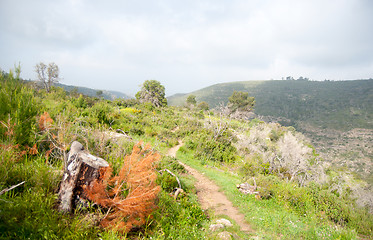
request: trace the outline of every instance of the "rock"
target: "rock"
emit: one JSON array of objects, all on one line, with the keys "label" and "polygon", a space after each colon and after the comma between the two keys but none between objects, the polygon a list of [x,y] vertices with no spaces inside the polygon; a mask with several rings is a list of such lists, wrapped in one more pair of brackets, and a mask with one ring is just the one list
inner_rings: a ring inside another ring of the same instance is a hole
[{"label": "rock", "polygon": [[228,220],[223,218],[216,221],[217,224],[222,224],[226,227],[230,227],[234,225]]},{"label": "rock", "polygon": [[224,227],[224,225],[222,224],[211,224],[209,228],[210,230],[214,232],[215,231],[220,230],[218,229],[223,229]]},{"label": "rock", "polygon": [[222,240],[231,240],[232,238],[232,237],[231,233],[227,232],[228,231],[224,231],[218,234],[218,238]]},{"label": "rock", "polygon": [[246,194],[257,194],[256,189],[257,191],[257,187],[255,186],[250,185],[247,183],[244,183],[237,185],[237,189],[243,193]]}]

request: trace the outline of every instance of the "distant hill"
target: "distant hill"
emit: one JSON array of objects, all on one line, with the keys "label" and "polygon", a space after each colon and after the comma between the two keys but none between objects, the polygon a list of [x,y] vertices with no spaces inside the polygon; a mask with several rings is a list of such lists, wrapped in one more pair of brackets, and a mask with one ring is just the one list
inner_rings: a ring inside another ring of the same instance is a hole
[{"label": "distant hill", "polygon": [[93,97],[97,97],[98,96],[97,93],[98,91],[102,91],[102,95],[101,96],[105,99],[109,100],[113,100],[118,98],[127,99],[131,98],[130,96],[125,94],[121,92],[115,91],[99,90],[85,87],[81,87],[77,86],[67,85],[59,83],[58,83],[54,86],[61,87],[67,91],[69,92],[76,88],[78,93],[81,93],[85,95]]},{"label": "distant hill", "polygon": [[339,81],[303,81],[289,80],[253,81],[237,82],[218,84],[187,94],[180,94],[169,97],[168,100],[170,105],[182,105],[185,101],[188,95],[193,94],[198,102],[205,101],[213,108],[222,102],[227,103],[230,95],[235,91],[244,91],[248,92],[250,96],[254,96],[256,100],[255,113],[265,118],[276,119],[282,124],[287,125],[296,125],[300,121],[321,128],[330,128],[340,130],[349,130],[355,128],[364,128],[373,129],[373,79],[367,80]]}]

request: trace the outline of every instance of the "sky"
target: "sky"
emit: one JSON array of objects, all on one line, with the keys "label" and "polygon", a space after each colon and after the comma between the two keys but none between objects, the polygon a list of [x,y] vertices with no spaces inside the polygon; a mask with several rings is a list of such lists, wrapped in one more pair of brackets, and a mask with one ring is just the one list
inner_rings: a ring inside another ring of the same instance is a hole
[{"label": "sky", "polygon": [[316,80],[332,80],[365,79],[373,77],[373,1],[367,0],[183,0],[0,0],[0,68],[6,72],[20,62],[22,70],[21,76],[25,79],[36,79],[35,65],[40,62],[48,63],[55,62],[60,68],[61,83],[98,89],[119,91],[134,96],[145,80],[158,80],[166,89],[167,97],[176,93],[188,93],[218,83],[238,81],[281,79],[290,76],[297,78],[301,76]]}]

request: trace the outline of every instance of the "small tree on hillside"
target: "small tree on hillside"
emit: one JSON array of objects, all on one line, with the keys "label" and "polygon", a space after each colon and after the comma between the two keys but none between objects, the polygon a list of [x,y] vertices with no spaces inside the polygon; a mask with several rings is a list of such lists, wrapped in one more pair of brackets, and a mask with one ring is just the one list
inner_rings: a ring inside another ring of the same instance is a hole
[{"label": "small tree on hillside", "polygon": [[187,107],[188,106],[196,106],[197,102],[196,100],[196,96],[194,95],[189,95],[186,100]]},{"label": "small tree on hillside", "polygon": [[203,110],[207,110],[205,111],[209,110],[209,106],[207,102],[203,101],[199,103],[197,107],[199,108],[197,109]]},{"label": "small tree on hillside", "polygon": [[38,76],[38,80],[42,83],[47,92],[49,92],[52,85],[59,82],[59,67],[53,62],[48,64],[48,66],[45,64],[41,62],[35,66],[35,70]]},{"label": "small tree on hillside", "polygon": [[103,91],[101,90],[97,90],[96,92],[96,96],[99,98],[101,98],[103,95]]},{"label": "small tree on hillside", "polygon": [[229,101],[228,106],[232,113],[233,112],[237,111],[242,111],[249,112],[253,110],[255,103],[255,98],[249,96],[248,92],[236,91],[234,91],[232,95],[229,97]]},{"label": "small tree on hillside", "polygon": [[165,88],[159,81],[155,80],[146,80],[143,84],[141,90],[136,94],[136,98],[141,102],[149,102],[153,104],[153,106],[158,107],[167,106],[167,100],[165,97]]}]

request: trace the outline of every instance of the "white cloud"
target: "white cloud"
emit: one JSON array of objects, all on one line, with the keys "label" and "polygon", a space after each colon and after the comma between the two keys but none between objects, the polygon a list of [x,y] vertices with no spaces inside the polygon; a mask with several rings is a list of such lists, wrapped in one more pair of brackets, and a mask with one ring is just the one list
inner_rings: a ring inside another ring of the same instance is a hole
[{"label": "white cloud", "polygon": [[65,82],[105,89],[112,89],[134,94],[145,79],[157,79],[165,85],[168,94],[191,91],[218,82],[263,79],[277,79],[291,75],[295,77],[302,76],[318,79],[368,78],[372,77],[373,53],[373,18],[372,14],[373,4],[367,0],[338,0],[324,1],[290,0],[272,1],[268,0],[194,1],[104,1],[72,0],[67,1],[25,0],[2,0],[0,4],[0,49],[2,56],[0,63],[0,68],[7,69],[20,60],[25,78],[34,78],[33,66],[40,61],[54,61],[59,65]]}]

